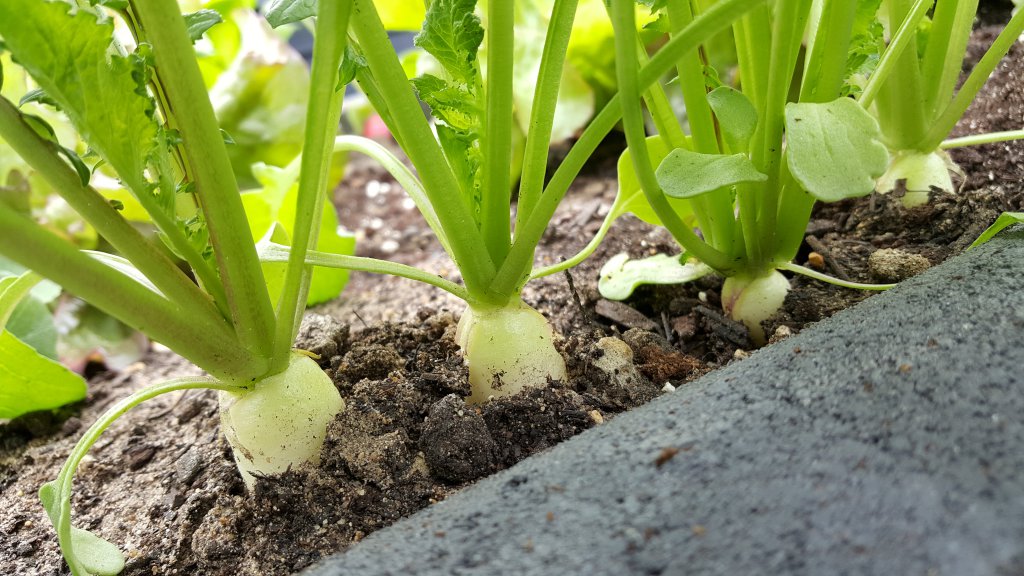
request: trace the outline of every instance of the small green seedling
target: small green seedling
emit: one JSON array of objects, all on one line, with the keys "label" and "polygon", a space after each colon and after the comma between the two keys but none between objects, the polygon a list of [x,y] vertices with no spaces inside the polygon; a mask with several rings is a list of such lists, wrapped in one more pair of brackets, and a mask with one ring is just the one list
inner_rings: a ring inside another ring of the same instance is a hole
[{"label": "small green seedling", "polygon": [[[92,171],[73,152],[59,146],[44,121],[23,113],[15,103],[0,97],[0,136],[122,255],[88,254],[30,219],[16,207],[0,201],[0,253],[155,339],[206,370],[211,377],[175,380],[148,387],[118,402],[85,432],[55,481],[43,485],[39,495],[57,531],[62,552],[75,576],[118,574],[125,562],[115,545],[70,524],[71,477],[92,444],[115,419],[142,401],[173,391],[202,388],[220,391],[223,428],[248,486],[257,475],[277,473],[318,459],[328,424],[345,406],[335,386],[311,358],[291,348],[310,290],[311,267],[304,262],[309,248],[317,244],[328,180],[329,163],[343,96],[340,68],[345,48],[351,2],[326,2],[319,8],[302,157],[280,186],[287,191],[298,178],[292,221],[287,222],[291,254],[272,299],[237,185],[224,136],[218,126],[192,43],[217,20],[208,11],[182,16],[176,0],[69,2],[65,1],[7,0],[0,4],[0,32],[5,50],[31,75],[47,99],[61,109],[94,153],[143,207],[160,234],[158,242],[144,236],[118,211],[124,204],[110,202],[91,185]],[[31,274],[0,282],[5,306],[36,278]],[[130,52],[114,39],[113,13],[126,24],[137,47]],[[182,272],[159,241],[188,264],[195,279]]]},{"label": "small green seedling", "polygon": [[860,10],[868,9],[860,33],[870,44],[881,44],[883,27],[875,17],[886,17],[893,35],[875,69],[868,78],[857,100],[878,119],[885,142],[891,153],[891,162],[885,174],[878,180],[877,190],[883,193],[893,191],[900,183],[906,190],[901,202],[909,208],[927,202],[929,191],[955,192],[952,175],[961,172],[945,151],[952,148],[1012,140],[1024,138],[1024,129],[946,139],[995,68],[1024,30],[1024,14],[1015,14],[962,84],[957,87],[979,0],[890,0],[879,8],[880,0],[863,4]]}]

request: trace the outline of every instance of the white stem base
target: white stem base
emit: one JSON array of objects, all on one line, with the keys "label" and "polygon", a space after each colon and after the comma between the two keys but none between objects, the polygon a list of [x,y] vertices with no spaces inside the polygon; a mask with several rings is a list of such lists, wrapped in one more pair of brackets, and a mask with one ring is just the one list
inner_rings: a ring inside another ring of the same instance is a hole
[{"label": "white stem base", "polygon": [[722,306],[732,319],[742,322],[748,329],[753,343],[761,347],[766,341],[766,335],[760,323],[769,318],[781,308],[790,287],[789,281],[776,269],[766,275],[755,277],[739,276],[726,278],[722,290]]},{"label": "white stem base", "polygon": [[458,325],[457,339],[469,368],[472,393],[466,403],[482,403],[493,397],[508,396],[530,386],[543,387],[549,379],[562,380],[566,378],[565,361],[553,345],[553,331],[547,320],[533,308],[516,299],[506,307],[467,307]]},{"label": "white stem base", "polygon": [[293,351],[286,370],[256,383],[254,390],[239,392],[220,392],[220,409],[223,432],[233,450],[236,462],[247,487],[251,490],[257,476],[279,474],[306,463],[318,463],[328,425],[344,409],[345,404],[333,382],[311,358]]}]

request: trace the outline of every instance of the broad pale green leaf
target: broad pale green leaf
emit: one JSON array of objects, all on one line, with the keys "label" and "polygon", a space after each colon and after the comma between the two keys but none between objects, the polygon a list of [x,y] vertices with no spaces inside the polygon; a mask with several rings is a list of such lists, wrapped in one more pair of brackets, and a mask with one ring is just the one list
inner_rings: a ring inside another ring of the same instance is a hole
[{"label": "broad pale green leaf", "polygon": [[748,143],[755,131],[758,123],[757,110],[744,94],[728,86],[721,86],[707,94],[708,103],[713,110],[728,144],[733,151],[743,151],[747,149]]},{"label": "broad pale green leaf", "polygon": [[[243,193],[242,198],[254,240],[268,239],[283,245],[290,245],[290,229],[295,219],[294,207],[296,203],[297,187],[296,181],[297,175],[276,167],[261,165],[254,170],[264,189]],[[340,228],[336,213],[329,203],[323,211],[317,245],[311,249],[334,254],[353,255],[355,250],[355,240],[352,234]],[[327,301],[338,296],[348,281],[348,270],[317,267],[313,273],[307,305],[313,305]],[[282,264],[263,264],[265,274],[268,278],[272,301],[276,301],[274,278],[284,269]]]},{"label": "broad pale green leaf", "polygon": [[265,15],[267,20],[272,27],[276,28],[283,25],[297,22],[316,15],[317,7],[317,0],[273,0],[266,9]]},{"label": "broad pale green leaf", "polygon": [[[621,213],[631,213],[645,222],[655,226],[662,226],[661,221],[648,202],[641,188],[633,166],[631,153],[628,149],[621,154],[617,164],[617,169],[619,189],[613,209]],[[658,136],[653,136],[646,139],[648,150],[652,163],[660,164],[669,153],[668,148],[663,139]],[[669,203],[684,222],[691,223],[693,219],[692,208],[687,200],[668,198]]]},{"label": "broad pale green leaf", "polygon": [[192,41],[196,43],[211,27],[224,21],[219,12],[208,9],[204,9],[184,15],[187,31]]},{"label": "broad pale green leaf", "polygon": [[125,558],[116,545],[86,530],[72,527],[72,545],[78,560],[90,573],[99,576],[116,576],[123,571],[125,564]]},{"label": "broad pale green leaf", "polygon": [[80,5],[71,13],[71,5],[61,0],[50,2],[35,0],[3,0],[0,4],[0,33],[9,49],[50,98],[57,102],[89,145],[116,170],[127,186],[138,194],[147,189],[144,171],[150,151],[154,148],[157,128],[149,113],[152,109],[151,101],[137,92],[138,85],[132,74],[132,65],[129,59],[117,55],[111,46],[114,28],[112,21]]},{"label": "broad pale green leaf", "polygon": [[711,273],[711,268],[699,262],[685,261],[684,255],[674,256],[659,254],[645,259],[633,260],[625,253],[620,253],[610,259],[602,268],[599,279],[598,288],[601,295],[609,300],[625,300],[640,284],[678,284],[692,281]]},{"label": "broad pale green leaf", "polygon": [[476,72],[476,56],[484,36],[484,31],[475,12],[476,0],[433,0],[427,12],[422,31],[416,36],[415,44],[434,56],[451,75],[461,82],[471,84],[475,82]]},{"label": "broad pale green leaf", "polygon": [[30,295],[23,299],[13,312],[5,327],[11,334],[47,358],[58,360],[57,351],[57,345],[58,335],[52,313],[47,306]]},{"label": "broad pale green leaf", "polygon": [[728,155],[704,154],[682,149],[674,149],[660,164],[656,172],[657,179],[666,195],[676,198],[690,198],[725,187],[731,186],[744,182],[764,182],[768,177],[757,170],[747,156],[743,154]]},{"label": "broad pale green leaf", "polygon": [[81,377],[54,361],[40,354],[8,332],[0,332],[0,419],[8,419],[30,412],[55,408],[84,399],[86,392],[86,383]]},{"label": "broad pale green leaf", "polygon": [[[86,386],[84,380],[79,376],[20,340],[6,327],[16,310],[42,278],[31,272],[26,272],[20,276],[11,276],[0,279],[0,419],[8,419],[33,411],[56,408],[85,398]],[[38,304],[48,321],[49,317],[43,304]],[[56,340],[52,334],[51,345]]]},{"label": "broad pale green leaf", "polygon": [[804,189],[819,200],[830,202],[869,194],[874,190],[875,180],[885,172],[888,164],[888,153],[883,143],[877,121],[851,98],[840,98],[827,103],[791,103],[786,106],[786,132],[789,170]]},{"label": "broad pale green leaf", "polygon": [[998,217],[996,221],[979,236],[979,238],[972,243],[969,248],[973,248],[987,242],[1001,231],[1010,226],[1017,223],[1024,223],[1024,212],[1005,212]]},{"label": "broad pale green leaf", "polygon": [[114,544],[88,531],[69,526],[70,519],[69,502],[62,498],[55,482],[51,481],[41,487],[39,493],[40,500],[59,536],[63,538],[64,530],[70,533],[71,542],[62,542],[62,547],[67,555],[66,559],[76,574],[84,573],[96,576],[115,576],[123,570],[125,565],[124,556]]}]

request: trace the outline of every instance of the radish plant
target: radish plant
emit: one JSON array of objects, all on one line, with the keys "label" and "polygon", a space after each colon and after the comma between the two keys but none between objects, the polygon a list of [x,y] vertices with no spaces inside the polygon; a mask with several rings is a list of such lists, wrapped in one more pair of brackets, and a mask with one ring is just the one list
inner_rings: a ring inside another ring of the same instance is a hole
[{"label": "radish plant", "polygon": [[[591,122],[554,174],[546,174],[548,150],[568,43],[579,0],[554,0],[536,78],[514,216],[509,169],[512,160],[514,111],[515,2],[487,0],[487,30],[476,14],[477,0],[433,0],[415,44],[431,55],[443,69],[440,73],[408,79],[372,1],[355,0],[352,15],[351,39],[342,70],[357,81],[416,170],[415,175],[385,149],[362,137],[339,137],[336,148],[361,152],[378,160],[406,190],[461,273],[462,285],[417,269],[385,261],[312,253],[307,263],[389,273],[433,284],[468,303],[456,335],[469,367],[472,392],[469,402],[479,402],[565,377],[565,363],[554,345],[553,331],[546,319],[521,299],[522,288],[531,279],[551,272],[546,269],[533,270],[534,251],[556,208],[587,159],[620,118],[622,109],[619,97],[613,97]],[[750,0],[729,0],[714,6],[704,18],[685,28],[666,54],[692,49],[729,25],[730,20],[757,4]],[[310,2],[282,0],[274,4],[283,24],[308,15]],[[259,252],[264,261],[285,260],[289,249],[266,241]],[[669,60],[643,70],[648,82],[668,71]],[[436,121],[433,126],[422,112],[421,101],[429,106]],[[485,43],[485,62],[476,58]]]},{"label": "radish plant", "polygon": [[[888,136],[898,131],[864,110],[884,78],[891,78],[892,104],[916,97],[906,84],[901,84],[890,72],[906,33],[898,33],[888,51],[871,38],[877,3],[848,0],[782,0],[753,10],[733,25],[738,63],[739,90],[721,83],[700,49],[675,58],[676,76],[664,86],[638,76],[634,70],[648,57],[637,49],[629,2],[613,3],[625,129],[629,148],[619,162],[619,194],[598,236],[578,255],[551,271],[573,264],[594,250],[613,220],[629,211],[652,224],[664,225],[685,250],[682,256],[632,261],[624,254],[611,259],[603,269],[599,287],[606,298],[625,299],[637,284],[687,282],[715,270],[726,277],[721,301],[731,317],[746,324],[756,345],[767,340],[760,323],[780,309],[790,284],[780,271],[794,272],[855,289],[885,289],[892,285],[871,285],[838,280],[793,263],[815,201],[833,201],[870,194],[887,169],[891,173]],[[1002,35],[944,115],[942,136],[948,132],[1008,45]],[[697,15],[686,0],[647,1],[662,12],[672,33],[676,33]],[[668,95],[672,89],[681,91],[690,132],[685,133],[673,116]],[[850,97],[851,84],[881,54],[881,61],[858,101]],[[959,69],[955,47],[934,73]],[[646,138],[641,103],[645,103],[658,135]],[[1004,37],[1013,38],[1020,31],[1016,19]],[[948,19],[949,14],[936,12],[936,19]]]},{"label": "radish plant", "polygon": [[[892,33],[890,42],[881,54],[877,67],[869,76],[857,100],[879,120],[885,142],[891,153],[891,164],[876,186],[879,192],[891,192],[901,183],[906,191],[901,203],[909,207],[926,203],[931,190],[953,192],[955,188],[950,174],[960,171],[945,151],[951,148],[1024,138],[1024,130],[975,135],[947,140],[948,136],[995,68],[1024,30],[1024,15],[1017,11],[957,91],[957,84],[979,0],[891,0],[878,9],[878,1],[868,4],[879,10],[877,16],[887,18]],[[874,25],[875,34],[881,36],[882,26],[873,18],[868,18]]]},{"label": "radish plant", "polygon": [[[291,348],[310,288],[311,268],[304,263],[308,247],[316,245],[323,209],[329,162],[344,93],[339,71],[352,2],[326,2],[319,10],[302,158],[297,167],[298,188],[294,222],[290,222],[290,258],[276,300],[270,296],[227,151],[193,50],[193,42],[214,20],[209,13],[182,15],[175,0],[71,2],[64,1],[6,0],[0,5],[0,37],[16,61],[30,73],[48,102],[58,105],[93,151],[148,213],[167,248],[187,263],[195,280],[181,271],[162,246],[139,233],[118,210],[122,204],[108,201],[90,183],[92,173],[80,158],[57,144],[44,121],[23,113],[13,102],[0,97],[0,136],[122,255],[86,253],[39,225],[14,206],[0,201],[0,253],[152,337],[206,370],[211,377],[173,380],[144,389],[120,401],[86,431],[56,479],[40,488],[40,497],[57,531],[62,551],[74,575],[118,573],[124,558],[114,545],[70,524],[71,478],[88,449],[116,418],[142,401],[173,391],[199,388],[220,390],[223,427],[245,481],[250,487],[257,474],[273,474],[318,459],[328,423],[345,407],[337,389],[309,356]],[[136,46],[131,52],[114,39],[111,12],[126,23]],[[29,275],[0,284],[5,303],[17,297],[36,277]]]},{"label": "radish plant", "polygon": [[[759,5],[733,24],[740,90],[724,85],[710,72],[702,52],[695,46],[685,53],[671,56],[677,80],[665,85],[641,77],[635,71],[647,55],[638,51],[631,2],[616,0],[610,4],[616,32],[617,61],[628,150],[620,160],[620,191],[607,222],[628,211],[664,226],[685,249],[684,256],[658,263],[631,263],[622,255],[605,265],[599,287],[605,296],[622,299],[641,281],[674,282],[692,280],[713,270],[726,277],[722,292],[723,306],[732,318],[745,323],[757,345],[766,340],[761,323],[781,307],[790,284],[780,271],[797,272],[855,288],[880,289],[888,286],[840,282],[793,263],[815,200],[832,201],[869,194],[889,161],[877,122],[859,105],[843,94],[857,0],[825,0],[804,50],[804,38],[812,12],[813,0],[785,0]],[[653,3],[663,13],[674,36],[697,17],[688,0],[659,0]],[[690,131],[686,134],[669,107],[668,90],[681,90]],[[658,135],[646,137],[642,106],[645,101]]]}]

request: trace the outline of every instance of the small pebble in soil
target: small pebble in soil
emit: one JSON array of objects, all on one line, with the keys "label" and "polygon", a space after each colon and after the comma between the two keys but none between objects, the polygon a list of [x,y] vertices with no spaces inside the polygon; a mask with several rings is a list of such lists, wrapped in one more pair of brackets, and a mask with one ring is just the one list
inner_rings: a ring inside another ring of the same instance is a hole
[{"label": "small pebble in soil", "polygon": [[319,363],[323,366],[327,364],[332,357],[344,353],[349,340],[349,326],[342,323],[330,316],[308,312],[303,319],[296,340],[296,347],[320,356]]},{"label": "small pebble in soil", "polygon": [[622,338],[632,349],[636,358],[636,364],[640,371],[653,382],[664,382],[668,380],[681,380],[698,370],[701,365],[700,361],[675,349],[662,337],[655,333],[643,330],[631,329],[623,334]]},{"label": "small pebble in soil", "polygon": [[793,330],[789,326],[785,325],[778,325],[775,329],[769,339],[768,343],[771,344],[778,342],[788,337],[793,335]]},{"label": "small pebble in soil", "polygon": [[926,257],[898,249],[880,249],[871,254],[868,261],[869,270],[873,278],[881,282],[898,282],[919,274],[931,267],[931,263]]},{"label": "small pebble in soil", "polygon": [[203,466],[199,451],[195,447],[191,447],[185,454],[178,459],[175,464],[177,480],[183,485],[190,485],[202,470]]},{"label": "small pebble in soil", "polygon": [[419,444],[432,475],[453,483],[472,481],[490,473],[495,469],[497,447],[482,416],[467,406],[461,397],[450,394],[434,404],[424,422]]},{"label": "small pebble in soil", "polygon": [[603,381],[599,383],[595,380],[594,384],[600,387],[606,401],[616,408],[620,409],[648,401],[657,395],[657,387],[650,384],[634,364],[634,352],[626,342],[613,336],[600,339],[594,346],[594,357],[593,366],[603,373]]}]

